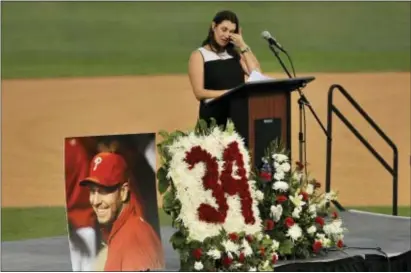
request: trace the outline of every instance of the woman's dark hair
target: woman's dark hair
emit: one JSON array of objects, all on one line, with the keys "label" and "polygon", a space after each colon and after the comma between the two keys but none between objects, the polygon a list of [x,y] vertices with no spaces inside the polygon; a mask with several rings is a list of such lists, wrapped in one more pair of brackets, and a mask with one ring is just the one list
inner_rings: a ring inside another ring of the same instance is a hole
[{"label": "woman's dark hair", "polygon": [[[225,50],[231,55],[237,58],[239,58],[239,56],[238,52],[234,49],[234,45],[231,43],[224,47],[222,47],[217,43],[215,39],[213,30],[211,26],[210,26],[209,30],[208,35],[204,41],[203,40],[202,46],[209,45],[213,48],[217,50],[217,52],[221,52]],[[239,33],[239,21],[237,15],[233,12],[228,10],[224,10],[219,12],[214,16],[213,22],[217,25],[221,24],[224,21],[229,21],[236,25],[236,27],[234,33]]]}]

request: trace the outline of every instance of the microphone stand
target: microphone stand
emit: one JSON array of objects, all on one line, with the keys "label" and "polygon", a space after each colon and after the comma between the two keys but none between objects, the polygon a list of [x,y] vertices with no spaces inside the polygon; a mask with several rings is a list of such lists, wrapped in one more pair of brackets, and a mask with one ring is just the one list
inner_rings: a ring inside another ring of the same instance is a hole
[{"label": "microphone stand", "polygon": [[[302,126],[303,114],[304,106],[308,106],[309,109],[322,129],[327,138],[327,139],[331,139],[327,131],[314,110],[308,100],[303,93],[300,88],[297,88],[300,98],[298,99],[299,109],[299,161],[303,163],[306,167],[306,161],[307,160],[303,161],[303,145],[305,151],[306,146]],[[293,78],[280,57],[278,50],[274,46],[274,45],[270,43],[269,46],[270,49],[274,54],[278,60],[283,69],[286,73],[290,79]],[[282,50],[285,54],[289,57],[288,53],[284,50]],[[306,150],[304,154],[306,157]],[[307,175],[307,170],[305,167],[306,173]]]}]

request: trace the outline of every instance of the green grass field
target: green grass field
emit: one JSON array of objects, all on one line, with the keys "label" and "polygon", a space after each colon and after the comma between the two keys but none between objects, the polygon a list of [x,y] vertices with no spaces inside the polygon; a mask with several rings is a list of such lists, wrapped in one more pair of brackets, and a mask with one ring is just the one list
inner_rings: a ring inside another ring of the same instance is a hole
[{"label": "green grass field", "polygon": [[[67,226],[65,208],[63,207],[48,207],[46,208],[2,208],[1,214],[2,220],[2,228],[1,233],[2,241],[10,241],[58,236],[67,235]],[[360,210],[378,213],[391,214],[392,210],[390,207],[352,207],[359,210]],[[159,211],[160,225],[163,226],[171,226],[171,217],[167,215],[160,209]],[[404,216],[411,216],[411,207],[398,207],[399,215]]]},{"label": "green grass field", "polygon": [[214,14],[220,9],[231,9],[238,14],[246,42],[253,48],[265,71],[283,71],[260,35],[263,30],[269,30],[290,52],[298,72],[410,71],[410,27],[411,3],[407,2],[225,2],[43,2],[2,2],[2,53],[2,78],[74,76],[87,76],[186,73],[189,54],[200,45],[206,34]]}]

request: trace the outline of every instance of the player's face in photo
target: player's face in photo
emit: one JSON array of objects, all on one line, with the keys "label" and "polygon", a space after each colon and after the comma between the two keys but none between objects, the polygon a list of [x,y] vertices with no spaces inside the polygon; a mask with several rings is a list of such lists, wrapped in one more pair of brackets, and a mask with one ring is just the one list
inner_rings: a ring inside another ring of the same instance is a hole
[{"label": "player's face in photo", "polygon": [[128,187],[127,183],[122,185],[114,188],[103,187],[96,184],[90,184],[89,187],[90,193],[89,197],[90,199],[90,203],[97,217],[98,222],[103,225],[111,224],[118,216],[121,211],[124,203],[127,199],[128,193]]}]

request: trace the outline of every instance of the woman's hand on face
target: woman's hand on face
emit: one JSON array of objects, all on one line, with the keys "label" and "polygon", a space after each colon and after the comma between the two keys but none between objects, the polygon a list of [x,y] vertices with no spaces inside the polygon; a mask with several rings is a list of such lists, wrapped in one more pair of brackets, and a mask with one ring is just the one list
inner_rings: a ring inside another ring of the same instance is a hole
[{"label": "woman's hand on face", "polygon": [[241,49],[242,49],[247,46],[246,45],[242,36],[242,30],[240,26],[239,30],[239,34],[233,33],[230,34],[230,39],[233,44],[237,47]]}]

